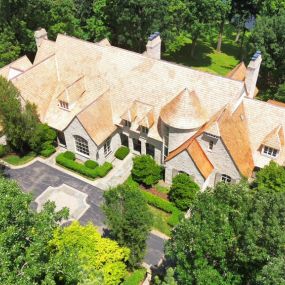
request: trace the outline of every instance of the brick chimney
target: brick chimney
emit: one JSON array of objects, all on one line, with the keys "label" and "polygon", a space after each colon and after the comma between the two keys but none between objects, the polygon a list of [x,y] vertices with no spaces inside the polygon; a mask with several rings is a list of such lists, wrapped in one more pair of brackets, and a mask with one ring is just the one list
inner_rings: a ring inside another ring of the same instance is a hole
[{"label": "brick chimney", "polygon": [[46,39],[46,40],[48,39],[48,35],[45,29],[43,28],[38,29],[37,31],[35,31],[34,35],[37,47],[38,48],[39,48],[43,40]]},{"label": "brick chimney", "polygon": [[155,33],[151,35],[148,37],[148,41],[146,47],[146,53],[148,57],[155,59],[160,59],[161,57],[161,41],[160,34],[159,32],[155,32]]},{"label": "brick chimney", "polygon": [[248,66],[246,71],[245,82],[246,89],[250,98],[253,98],[255,95],[256,85],[258,77],[261,64],[262,60],[261,53],[260,51],[257,51],[252,57],[250,62]]}]

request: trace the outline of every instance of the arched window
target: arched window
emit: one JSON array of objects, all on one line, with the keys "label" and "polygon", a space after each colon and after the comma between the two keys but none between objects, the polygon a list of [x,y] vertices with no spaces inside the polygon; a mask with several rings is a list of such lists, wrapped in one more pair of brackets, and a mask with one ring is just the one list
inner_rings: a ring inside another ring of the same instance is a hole
[{"label": "arched window", "polygon": [[89,152],[88,141],[81,137],[82,136],[74,136],[75,142],[76,151],[82,154],[87,155],[89,156]]},{"label": "arched window", "polygon": [[232,180],[233,179],[229,176],[225,174],[222,174],[221,177],[221,181],[225,182],[226,183],[230,183]]}]

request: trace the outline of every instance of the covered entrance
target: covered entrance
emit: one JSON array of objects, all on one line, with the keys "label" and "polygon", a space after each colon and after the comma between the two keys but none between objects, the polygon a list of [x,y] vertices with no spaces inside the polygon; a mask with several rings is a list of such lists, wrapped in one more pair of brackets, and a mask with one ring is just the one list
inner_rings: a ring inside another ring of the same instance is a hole
[{"label": "covered entrance", "polygon": [[60,146],[65,147],[66,147],[66,145],[65,136],[63,132],[59,131],[57,133],[58,143]]}]

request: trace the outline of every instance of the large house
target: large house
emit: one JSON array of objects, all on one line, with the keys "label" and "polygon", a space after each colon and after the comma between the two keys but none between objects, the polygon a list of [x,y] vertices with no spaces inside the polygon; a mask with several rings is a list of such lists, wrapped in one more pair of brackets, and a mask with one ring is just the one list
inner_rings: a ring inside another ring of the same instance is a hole
[{"label": "large house", "polygon": [[258,51],[252,58],[247,68],[242,62],[225,77],[211,74],[161,60],[160,55],[161,40],[158,32],[149,37],[145,53],[139,54],[112,46],[106,39],[95,44],[59,34],[55,42],[48,40],[46,30],[40,29],[35,35],[38,50],[33,63],[25,56],[0,69],[0,74],[13,83],[20,90],[22,102],[30,101],[36,104],[41,121],[46,123],[57,131],[59,145],[76,153],[77,158],[82,160],[93,159],[100,163],[113,160],[115,150],[122,145],[128,146],[134,154],[149,154],[159,163],[165,165],[165,179],[168,184],[177,173],[184,172],[192,176],[201,187],[212,186],[218,181],[234,182],[244,177],[251,177],[256,170],[274,160],[280,164],[284,164],[285,156],[284,136],[285,118],[285,106],[274,101],[264,102],[254,99],[257,92],[256,84],[261,62],[261,55]]}]

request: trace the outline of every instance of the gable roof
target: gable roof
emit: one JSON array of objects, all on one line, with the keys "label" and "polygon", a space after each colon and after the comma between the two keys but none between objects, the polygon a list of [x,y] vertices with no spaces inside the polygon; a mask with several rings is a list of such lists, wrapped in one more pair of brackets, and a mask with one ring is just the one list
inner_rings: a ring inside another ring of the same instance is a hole
[{"label": "gable roof", "polygon": [[243,61],[241,62],[233,69],[226,75],[226,77],[237,80],[243,81],[245,80],[246,72],[246,67]]},{"label": "gable roof", "polygon": [[271,147],[276,149],[279,150],[284,146],[284,133],[282,125],[279,125],[270,132],[264,139],[262,143],[263,145]]},{"label": "gable roof", "polygon": [[211,130],[214,124],[217,129],[222,139],[237,168],[242,175],[249,177],[252,173],[254,166],[250,144],[248,134],[247,124],[244,112],[243,104],[240,104],[236,110],[231,114],[229,106],[225,107],[218,112],[205,124],[189,139],[176,149],[171,152],[170,153],[165,161],[168,161],[186,149],[188,149],[195,139],[205,132],[209,133],[209,130]]},{"label": "gable roof", "polygon": [[11,68],[19,71],[23,72],[30,68],[32,65],[31,61],[29,60],[27,56],[23,56],[18,59],[7,65],[2,68],[0,68],[0,76],[2,76],[6,79],[8,79],[9,75],[9,72]]},{"label": "gable roof", "polygon": [[206,180],[210,174],[211,174],[214,169],[214,167],[203,150],[200,145],[196,139],[194,139],[187,149],[187,150],[189,154],[193,160],[198,169],[204,178]]},{"label": "gable roof", "polygon": [[108,91],[94,101],[90,105],[77,115],[78,120],[79,120],[92,139],[94,140],[97,145],[99,145],[108,138],[109,135],[116,130],[116,126],[114,124],[112,120],[112,111],[110,103]]}]

